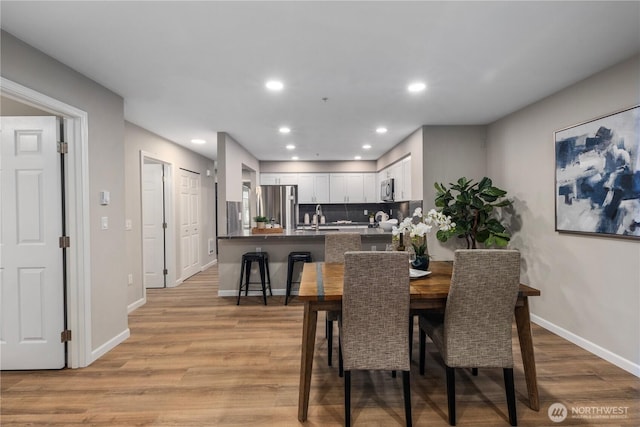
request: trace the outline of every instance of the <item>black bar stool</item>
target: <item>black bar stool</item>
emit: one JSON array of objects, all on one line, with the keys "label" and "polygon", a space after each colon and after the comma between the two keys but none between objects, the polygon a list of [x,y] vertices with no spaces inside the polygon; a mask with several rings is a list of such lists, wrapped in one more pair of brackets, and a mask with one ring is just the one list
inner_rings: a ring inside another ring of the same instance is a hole
[{"label": "black bar stool", "polygon": [[301,283],[298,281],[293,281],[292,279],[294,266],[296,262],[312,262],[311,252],[301,251],[296,252],[290,252],[288,256],[288,267],[286,288],[286,292],[284,304],[287,305],[289,296],[290,296],[291,292],[292,283]]},{"label": "black bar stool", "polygon": [[[246,297],[248,294],[250,284],[255,284],[260,283],[262,287],[262,291],[265,305],[267,305],[266,290],[266,286],[268,285],[270,295],[272,296],[269,267],[268,260],[269,260],[267,252],[246,252],[242,257],[241,271],[240,278],[237,305],[239,305],[242,292],[244,288]],[[257,262],[258,264],[261,282],[250,282],[250,277],[252,262]],[[245,280],[243,285],[243,275]],[[266,281],[265,278],[265,272],[266,274]]]}]

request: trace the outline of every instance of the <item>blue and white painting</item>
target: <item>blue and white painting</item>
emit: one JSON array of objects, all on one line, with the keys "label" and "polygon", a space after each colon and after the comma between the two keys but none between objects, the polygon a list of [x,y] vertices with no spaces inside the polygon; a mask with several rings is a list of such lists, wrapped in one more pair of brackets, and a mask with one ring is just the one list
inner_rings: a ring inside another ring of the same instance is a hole
[{"label": "blue and white painting", "polygon": [[556,231],[591,233],[640,238],[640,105],[630,109],[559,131],[555,133],[556,167]]}]

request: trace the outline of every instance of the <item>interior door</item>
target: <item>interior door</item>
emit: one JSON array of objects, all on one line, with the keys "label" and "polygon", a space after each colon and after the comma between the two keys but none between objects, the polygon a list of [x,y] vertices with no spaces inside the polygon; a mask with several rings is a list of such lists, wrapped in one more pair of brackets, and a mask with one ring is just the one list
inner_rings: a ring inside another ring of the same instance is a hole
[{"label": "interior door", "polygon": [[58,369],[65,367],[65,347],[61,340],[61,333],[64,328],[64,302],[63,257],[59,242],[62,232],[63,210],[61,194],[62,184],[60,158],[57,149],[59,126],[57,117],[2,117],[0,129],[2,145],[0,153],[0,182],[2,195],[0,199],[0,301],[1,307],[0,322],[0,365],[3,370],[32,369]]},{"label": "interior door", "polygon": [[166,286],[164,270],[166,265],[165,256],[165,239],[164,190],[164,164],[150,161],[145,159],[143,163],[142,196],[143,242],[143,279],[145,288],[161,288]]},{"label": "interior door", "polygon": [[181,258],[182,272],[181,276],[184,280],[200,271],[200,215],[200,174],[182,169],[180,171],[180,220]]}]

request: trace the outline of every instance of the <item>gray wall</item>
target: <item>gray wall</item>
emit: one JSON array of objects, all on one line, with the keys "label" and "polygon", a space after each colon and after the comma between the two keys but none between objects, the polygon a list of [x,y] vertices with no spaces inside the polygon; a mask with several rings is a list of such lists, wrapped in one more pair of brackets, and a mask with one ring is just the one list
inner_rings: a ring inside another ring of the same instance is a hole
[{"label": "gray wall", "polygon": [[[126,232],[126,263],[127,273],[133,273],[133,284],[128,286],[128,304],[130,305],[144,298],[142,278],[141,181],[141,150],[156,159],[172,164],[173,171],[173,182],[169,183],[173,189],[174,213],[174,224],[169,224],[170,229],[176,231],[174,252],[176,260],[167,266],[176,272],[175,278],[181,283],[179,239],[177,234],[180,208],[179,185],[179,168],[183,168],[200,174],[201,180],[201,228],[201,239],[200,252],[201,266],[206,266],[215,260],[216,254],[208,254],[208,238],[215,239],[215,197],[214,162],[204,157],[131,123],[125,122],[125,178],[127,183],[125,204],[126,206],[125,217],[132,220],[132,229]],[[207,176],[207,169],[211,175]]]},{"label": "gray wall", "polygon": [[[3,77],[84,111],[88,113],[88,152],[90,224],[90,245],[91,291],[91,331],[92,351],[128,331],[127,314],[127,276],[122,267],[125,263],[125,247],[124,216],[125,209],[124,160],[124,103],[121,97],[3,31],[1,35],[1,73]],[[102,189],[110,191],[111,203],[107,206],[100,206],[99,194]],[[109,216],[109,230],[102,230],[100,220],[101,216]]]},{"label": "gray wall", "polygon": [[555,172],[554,135],[555,131],[630,107],[640,103],[640,57],[635,57],[497,121],[488,127],[487,154],[488,169],[495,181],[503,186],[515,200],[515,209],[522,227],[514,234],[511,246],[522,251],[524,263],[523,281],[541,290],[542,297],[531,298],[532,311],[538,323],[592,351],[640,374],[640,242],[614,238],[561,234],[555,232],[554,177]]}]

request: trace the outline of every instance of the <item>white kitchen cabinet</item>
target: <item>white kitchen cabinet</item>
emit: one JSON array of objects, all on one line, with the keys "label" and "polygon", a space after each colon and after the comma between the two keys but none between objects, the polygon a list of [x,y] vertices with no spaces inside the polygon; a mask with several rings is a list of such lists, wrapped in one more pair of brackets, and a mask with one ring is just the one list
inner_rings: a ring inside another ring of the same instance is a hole
[{"label": "white kitchen cabinet", "polygon": [[402,190],[401,194],[402,200],[412,200],[411,169],[411,155],[402,160]]},{"label": "white kitchen cabinet", "polygon": [[363,193],[364,197],[363,202],[368,203],[373,203],[379,201],[379,191],[377,177],[377,173],[363,173]]},{"label": "white kitchen cabinet", "polygon": [[262,173],[260,176],[260,185],[298,185],[298,174],[294,173]]},{"label": "white kitchen cabinet", "polygon": [[330,193],[329,174],[319,173],[311,173],[309,174],[298,174],[298,203],[330,203]]},{"label": "white kitchen cabinet", "polygon": [[394,201],[402,201],[411,200],[412,196],[411,185],[411,156],[408,156],[403,159],[388,167],[379,172],[378,177],[379,182],[382,180],[392,178],[394,179]]},{"label": "white kitchen cabinet", "polygon": [[364,202],[364,175],[360,173],[332,173],[330,176],[330,197],[331,203],[360,203]]}]

